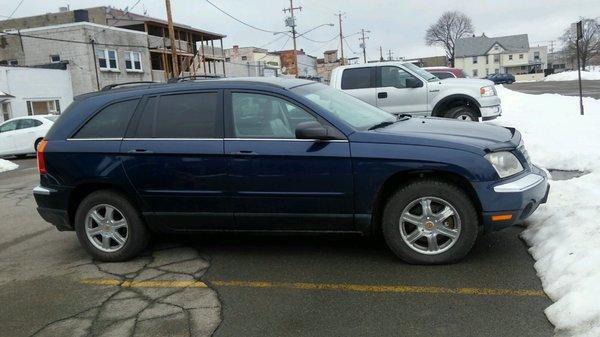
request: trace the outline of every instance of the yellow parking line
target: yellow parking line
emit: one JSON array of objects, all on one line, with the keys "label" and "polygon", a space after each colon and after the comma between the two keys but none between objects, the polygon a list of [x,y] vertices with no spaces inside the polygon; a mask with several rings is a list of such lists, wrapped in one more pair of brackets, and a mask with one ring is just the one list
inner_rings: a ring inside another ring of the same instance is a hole
[{"label": "yellow parking line", "polygon": [[207,286],[204,282],[195,280],[130,280],[108,279],[84,279],[81,281],[83,284],[103,286],[118,286],[126,288],[207,288]]},{"label": "yellow parking line", "polygon": [[[401,285],[377,285],[318,283],[293,282],[250,281],[232,280],[211,280],[210,284],[220,287],[231,287],[277,289],[310,290],[324,290],[354,292],[395,293],[424,294],[443,294],[456,295],[489,296],[528,297],[546,297],[542,290],[524,289],[484,288],[461,287],[457,288]],[[206,288],[207,284],[201,281],[193,280],[186,281],[178,280],[158,280],[140,281],[112,279],[83,279],[82,283],[91,285],[108,286],[132,287],[155,288]]]}]

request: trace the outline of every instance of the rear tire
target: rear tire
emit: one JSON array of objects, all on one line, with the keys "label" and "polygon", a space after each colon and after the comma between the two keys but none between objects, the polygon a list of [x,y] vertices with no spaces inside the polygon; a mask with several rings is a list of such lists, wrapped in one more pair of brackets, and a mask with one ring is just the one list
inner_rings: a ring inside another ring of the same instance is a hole
[{"label": "rear tire", "polygon": [[126,197],[116,192],[108,190],[100,190],[89,195],[79,204],[75,217],[75,229],[80,243],[95,259],[106,262],[126,261],[136,256],[146,248],[150,235],[139,212]]},{"label": "rear tire", "polygon": [[[383,234],[388,246],[400,259],[412,264],[447,264],[459,261],[471,250],[477,238],[479,231],[479,224],[478,215],[473,203],[465,192],[456,186],[446,182],[432,179],[427,179],[413,182],[400,188],[388,201],[384,209],[382,227]],[[430,199],[429,208],[430,212],[426,212],[422,202],[426,204]],[[414,225],[412,221],[419,222],[419,225]],[[419,210],[423,212],[419,215],[415,215]]]},{"label": "rear tire", "polygon": [[477,121],[479,120],[478,115],[473,109],[468,106],[464,105],[462,106],[456,107],[451,109],[447,111],[444,117],[449,118],[456,119],[464,121]]}]

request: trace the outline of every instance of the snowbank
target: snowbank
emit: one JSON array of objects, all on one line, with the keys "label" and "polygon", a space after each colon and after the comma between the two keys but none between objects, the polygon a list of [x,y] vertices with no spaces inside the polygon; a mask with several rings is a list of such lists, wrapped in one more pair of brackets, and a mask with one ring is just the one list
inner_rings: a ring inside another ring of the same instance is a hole
[{"label": "snowbank", "polygon": [[[544,78],[544,81],[569,81],[578,80],[578,75],[577,71],[567,71],[559,73],[550,75]],[[600,80],[600,72],[581,71],[581,76],[582,80]]]},{"label": "snowbank", "polygon": [[600,227],[597,222],[600,217],[600,133],[596,130],[600,122],[600,101],[589,98],[584,101],[586,116],[579,116],[578,98],[552,94],[536,95],[521,94],[499,86],[498,91],[502,99],[503,115],[496,123],[515,126],[522,132],[532,160],[548,168],[588,170],[592,172],[579,178],[562,181],[553,181],[548,203],[542,206],[528,221],[528,228],[521,234],[531,247],[530,252],[536,261],[535,266],[546,293],[555,302],[544,311],[554,326],[558,335],[585,337],[600,336]]},{"label": "snowbank", "polygon": [[11,162],[7,160],[1,159],[0,160],[0,172],[3,172],[13,170],[19,167],[18,166],[18,165]]}]

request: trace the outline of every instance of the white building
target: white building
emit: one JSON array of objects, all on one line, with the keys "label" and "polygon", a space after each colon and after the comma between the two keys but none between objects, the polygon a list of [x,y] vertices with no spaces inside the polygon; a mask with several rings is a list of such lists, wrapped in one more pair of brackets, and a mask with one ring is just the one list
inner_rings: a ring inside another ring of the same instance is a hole
[{"label": "white building", "polygon": [[267,49],[254,47],[240,47],[234,44],[233,48],[225,49],[225,64],[226,72],[228,77],[267,76],[278,76],[281,72],[281,61],[278,54],[270,53]]},{"label": "white building", "polygon": [[543,46],[539,47],[530,47],[527,34],[514,35],[492,38],[484,35],[458,39],[455,48],[455,67],[463,70],[467,75],[477,78],[482,78],[493,73],[509,73],[515,75],[542,73],[547,67],[547,47]]},{"label": "white building", "polygon": [[73,100],[73,92],[71,81],[70,72],[66,70],[23,67],[0,66],[0,92],[4,93],[0,95],[0,121],[4,121],[12,118],[30,115],[47,114],[60,114]]}]

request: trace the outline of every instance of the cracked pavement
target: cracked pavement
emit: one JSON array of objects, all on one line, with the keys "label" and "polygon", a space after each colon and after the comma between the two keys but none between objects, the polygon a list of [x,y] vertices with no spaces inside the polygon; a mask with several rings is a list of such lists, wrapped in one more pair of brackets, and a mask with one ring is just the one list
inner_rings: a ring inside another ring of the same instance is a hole
[{"label": "cracked pavement", "polygon": [[[221,306],[216,292],[209,287],[184,286],[180,287],[124,287],[125,282],[151,281],[200,281],[210,264],[209,258],[194,248],[163,242],[154,244],[141,256],[131,261],[122,263],[102,263],[91,259],[81,248],[73,232],[58,232],[37,215],[31,190],[38,182],[37,172],[32,167],[0,175],[0,265],[0,330],[0,335],[15,336],[210,336],[219,325],[221,318]],[[109,279],[121,282],[117,285],[92,285],[82,283],[86,279]]]}]

